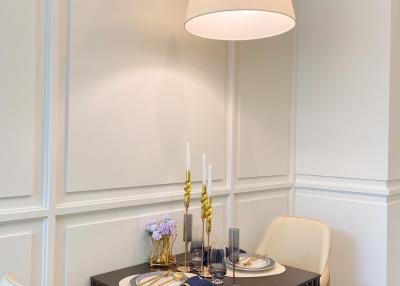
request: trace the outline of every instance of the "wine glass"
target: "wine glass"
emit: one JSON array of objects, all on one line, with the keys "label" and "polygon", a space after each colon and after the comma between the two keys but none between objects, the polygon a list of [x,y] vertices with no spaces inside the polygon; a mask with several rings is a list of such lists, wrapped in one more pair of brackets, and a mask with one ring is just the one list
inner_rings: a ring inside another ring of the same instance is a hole
[{"label": "wine glass", "polygon": [[225,246],[212,245],[211,249],[209,263],[209,271],[212,275],[212,280],[211,282],[215,285],[219,285],[223,284],[223,279],[226,273],[226,263],[225,259],[226,255],[225,250]]}]

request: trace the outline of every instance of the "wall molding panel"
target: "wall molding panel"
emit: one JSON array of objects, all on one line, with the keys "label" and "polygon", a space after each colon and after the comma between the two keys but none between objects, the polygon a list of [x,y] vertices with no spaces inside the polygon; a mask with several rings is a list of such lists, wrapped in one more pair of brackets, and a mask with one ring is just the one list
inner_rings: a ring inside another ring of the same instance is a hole
[{"label": "wall molding panel", "polygon": [[241,247],[250,252],[255,251],[263,235],[266,228],[275,217],[282,215],[286,215],[290,212],[289,208],[290,188],[288,189],[283,189],[253,192],[249,193],[241,193],[235,195],[235,206],[236,210],[234,219],[237,227],[241,228]]},{"label": "wall molding panel", "polygon": [[[68,18],[68,56],[66,128],[66,192],[74,192],[175,184],[183,182],[184,164],[184,146],[186,140],[192,142],[192,149],[206,152],[215,166],[215,179],[225,178],[223,164],[225,160],[227,79],[227,46],[224,42],[202,40],[189,35],[178,22],[185,17],[186,9],[178,0],[171,3],[155,0],[146,2],[121,0],[111,4],[70,0]],[[200,156],[194,151],[193,158],[194,181],[199,180]],[[144,17],[143,15],[152,15],[155,11],[165,11],[154,17]],[[132,146],[148,146],[146,151]],[[163,34],[155,28],[164,25]],[[207,115],[198,120],[205,110]],[[110,57],[116,48],[119,52]],[[206,131],[208,136],[201,136]],[[175,54],[182,49],[183,53]]]},{"label": "wall molding panel", "polygon": [[[273,40],[267,39],[256,41],[242,42],[238,45],[237,70],[237,92],[238,96],[237,123],[237,135],[238,139],[236,148],[237,164],[237,173],[238,185],[246,180],[262,180],[267,181],[279,178],[289,180],[292,176],[292,170],[294,138],[292,135],[294,130],[294,94],[292,85],[294,76],[295,58],[294,32],[289,32]],[[271,65],[275,67],[282,65],[282,69],[270,69]]]},{"label": "wall molding panel", "polygon": [[8,272],[12,272],[16,274],[24,285],[45,285],[45,275],[42,271],[45,259],[44,255],[45,245],[43,238],[44,229],[43,225],[49,214],[48,209],[44,206],[45,194],[45,184],[44,179],[46,168],[43,163],[46,150],[43,144],[46,138],[44,123],[46,119],[44,115],[47,84],[45,79],[47,71],[46,62],[46,57],[48,38],[47,29],[49,22],[46,14],[48,6],[48,0],[20,1],[7,0],[2,2],[2,8],[0,13],[1,31],[4,40],[0,50],[0,73],[2,78],[0,88],[0,129],[2,136],[0,147],[0,180],[1,184],[0,199],[0,251],[2,255],[0,263],[0,276]]},{"label": "wall molding panel", "polygon": [[35,207],[41,204],[42,198],[42,136],[42,106],[44,95],[44,54],[43,50],[45,39],[45,22],[43,15],[45,11],[45,0],[36,0],[26,4],[22,1],[9,1],[4,1],[1,16],[1,32],[4,42],[0,50],[0,60],[2,64],[1,75],[2,80],[0,90],[2,96],[0,100],[0,128],[2,135],[0,146],[0,155],[1,159],[0,168],[0,179],[2,186],[0,193],[0,210],[6,212],[16,209],[23,209],[29,207]]},{"label": "wall molding panel", "polygon": [[[331,285],[386,285],[386,267],[387,223],[386,224],[388,204],[386,196],[381,196],[373,194],[367,194],[359,192],[338,191],[331,188],[326,189],[308,188],[296,186],[295,203],[295,215],[313,218],[327,223],[331,230]],[[374,257],[377,267],[371,273],[368,257]],[[343,261],[343,257],[348,258]]]},{"label": "wall molding panel", "polygon": [[0,213],[0,223],[2,223],[14,221],[21,221],[29,219],[37,219],[44,218],[48,217],[49,213],[48,209],[41,207],[31,207],[27,208],[23,208],[11,209],[1,212]]},{"label": "wall molding panel", "polygon": [[[395,285],[396,278],[393,274],[394,265],[398,265],[397,257],[393,253],[397,253],[398,245],[396,238],[400,237],[400,231],[393,217],[399,213],[400,207],[400,201],[398,181],[385,181],[306,175],[298,175],[296,180],[294,202],[295,215],[315,218],[328,224],[331,229],[331,285]],[[379,266],[371,274],[367,257],[373,257]],[[344,262],[343,257],[347,257],[348,261]]]},{"label": "wall molding panel", "polygon": [[[0,268],[4,269],[5,268],[13,269],[18,271],[21,278],[21,282],[29,286],[32,282],[31,278],[32,264],[32,233],[20,233],[18,234],[0,236],[0,249],[3,258],[0,261]],[[9,259],[12,257],[18,257],[18,259]]]},{"label": "wall molding panel", "polygon": [[0,268],[2,273],[6,268],[8,272],[14,272],[21,280],[24,285],[43,285],[42,273],[41,272],[44,261],[42,254],[45,246],[42,239],[43,227],[43,219],[29,219],[24,221],[1,223],[0,226],[0,250],[2,254],[2,258],[0,262]]}]

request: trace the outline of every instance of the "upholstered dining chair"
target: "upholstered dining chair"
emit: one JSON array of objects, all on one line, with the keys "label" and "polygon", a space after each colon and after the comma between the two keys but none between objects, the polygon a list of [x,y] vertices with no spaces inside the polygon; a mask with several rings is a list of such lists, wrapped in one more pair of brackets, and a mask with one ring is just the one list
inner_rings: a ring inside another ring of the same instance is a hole
[{"label": "upholstered dining chair", "polygon": [[273,220],[265,232],[264,236],[256,252],[262,254],[266,254],[280,263],[312,272],[321,274],[320,283],[321,286],[329,286],[330,276],[329,266],[330,246],[330,229],[324,224],[318,221],[300,217],[282,216]]},{"label": "upholstered dining chair", "polygon": [[9,274],[4,275],[1,280],[0,282],[0,286],[21,286],[23,285],[19,284],[17,277],[13,274],[11,273],[7,273]]}]

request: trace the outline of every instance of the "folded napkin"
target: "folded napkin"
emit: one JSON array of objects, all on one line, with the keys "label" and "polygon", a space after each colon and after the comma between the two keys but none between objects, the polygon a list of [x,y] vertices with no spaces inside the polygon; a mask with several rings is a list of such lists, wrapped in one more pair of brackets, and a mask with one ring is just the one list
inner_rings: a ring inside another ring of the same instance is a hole
[{"label": "folded napkin", "polygon": [[188,279],[187,279],[183,285],[188,286],[212,286],[213,284],[209,281],[205,279],[203,279],[198,276],[195,276]]}]

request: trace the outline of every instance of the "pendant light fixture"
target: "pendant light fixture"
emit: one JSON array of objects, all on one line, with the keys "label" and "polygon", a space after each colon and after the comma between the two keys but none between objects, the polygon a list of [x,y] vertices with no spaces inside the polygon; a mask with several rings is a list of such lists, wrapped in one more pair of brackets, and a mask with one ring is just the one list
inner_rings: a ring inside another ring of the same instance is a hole
[{"label": "pendant light fixture", "polygon": [[189,0],[185,24],[185,29],[189,32],[197,36],[213,39],[234,41],[237,40],[249,40],[269,37],[287,32],[295,26],[295,15],[292,0]]}]

